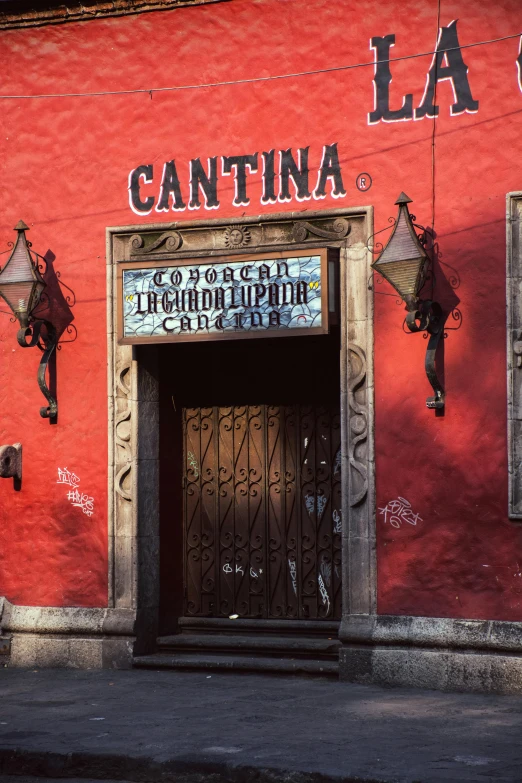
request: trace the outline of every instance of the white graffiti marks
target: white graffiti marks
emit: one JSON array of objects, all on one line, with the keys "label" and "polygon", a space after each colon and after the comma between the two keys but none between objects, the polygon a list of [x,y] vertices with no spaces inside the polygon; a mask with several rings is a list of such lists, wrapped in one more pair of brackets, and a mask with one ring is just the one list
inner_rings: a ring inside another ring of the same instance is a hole
[{"label": "white graffiti marks", "polygon": [[334,469],[334,475],[335,475],[341,472],[341,451],[340,446],[335,456]]},{"label": "white graffiti marks", "polygon": [[[234,570],[231,565],[228,562],[223,565],[223,572],[227,574],[232,573],[234,572]],[[244,569],[242,565],[236,564],[235,566],[235,573],[238,573],[244,576]]]},{"label": "white graffiti marks", "polygon": [[379,512],[384,518],[384,522],[390,524],[396,528],[400,528],[403,522],[414,526],[423,521],[419,514],[415,514],[412,509],[409,501],[399,496],[397,499],[388,502],[384,508],[379,508]]},{"label": "white graffiti marks", "polygon": [[326,560],[323,560],[320,567],[320,572],[324,579],[325,584],[329,587],[331,582],[332,564]]},{"label": "white graffiti marks", "polygon": [[194,479],[198,479],[199,475],[199,469],[197,461],[193,453],[189,451],[187,455],[187,459],[190,467],[193,473]]},{"label": "white graffiti marks", "polygon": [[290,578],[292,583],[293,592],[297,597],[297,580],[296,561],[289,558],[288,562]]},{"label": "white graffiti marks", "polygon": [[65,468],[58,468],[58,477],[57,484],[63,484],[72,487],[66,495],[67,499],[74,506],[82,509],[83,513],[90,517],[94,512],[94,499],[87,494],[82,492],[78,488],[81,479],[74,473]]},{"label": "white graffiti marks", "polygon": [[58,477],[57,484],[65,484],[73,487],[77,487],[80,482],[80,478],[74,473],[70,471],[65,467],[64,469],[58,468]]},{"label": "white graffiti marks", "polygon": [[307,493],[304,498],[305,507],[310,517],[312,517],[316,510],[317,505],[317,515],[319,521],[322,517],[327,501],[327,497],[324,495],[318,494],[316,498],[312,493]]},{"label": "white graffiti marks", "polygon": [[328,592],[325,585],[321,574],[318,574],[318,583],[321,596],[323,603],[327,609],[328,614],[330,610],[330,602]]},{"label": "white graffiti marks", "polygon": [[342,533],[342,520],[341,513],[335,508],[332,513],[332,518],[334,523],[333,532],[336,533]]},{"label": "white graffiti marks", "polygon": [[89,495],[81,493],[78,489],[68,491],[67,498],[73,506],[81,508],[84,513],[89,516],[93,516],[93,498],[88,496]]}]

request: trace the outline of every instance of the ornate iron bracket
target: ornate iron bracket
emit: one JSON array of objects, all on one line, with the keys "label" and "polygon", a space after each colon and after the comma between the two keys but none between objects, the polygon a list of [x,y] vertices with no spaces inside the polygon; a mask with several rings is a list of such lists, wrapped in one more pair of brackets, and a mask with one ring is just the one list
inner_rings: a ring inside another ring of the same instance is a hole
[{"label": "ornate iron bracket", "polygon": [[[45,320],[35,320],[29,326],[21,328],[17,334],[17,340],[20,346],[24,348],[33,347],[37,345],[43,353],[39,365],[37,377],[39,387],[48,402],[48,406],[44,406],[40,408],[40,414],[42,418],[56,419],[58,411],[57,402],[46,383],[46,376],[48,365],[52,355],[56,348],[57,344],[57,334],[53,325],[49,322]],[[28,342],[26,338],[30,338]]]},{"label": "ornate iron bracket", "polygon": [[436,351],[440,340],[444,333],[444,324],[445,320],[442,309],[438,303],[430,300],[418,302],[419,309],[409,311],[406,317],[406,326],[412,332],[426,332],[429,336],[425,362],[425,369],[427,377],[435,393],[434,397],[427,397],[426,404],[428,408],[440,410],[445,408],[445,394],[444,389],[438,377],[435,364]]}]

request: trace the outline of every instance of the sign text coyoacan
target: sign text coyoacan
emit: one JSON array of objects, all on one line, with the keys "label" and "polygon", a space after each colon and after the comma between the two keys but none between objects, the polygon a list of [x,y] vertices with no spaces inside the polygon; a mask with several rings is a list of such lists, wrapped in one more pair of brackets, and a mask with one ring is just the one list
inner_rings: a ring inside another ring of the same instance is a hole
[{"label": "sign text coyoacan", "polygon": [[219,263],[205,263],[149,268],[128,268],[123,270],[123,338],[133,338],[195,335],[221,337],[250,332],[278,332],[292,330],[322,330],[325,326],[322,306],[324,281],[321,255],[299,255],[282,259],[254,259],[247,262],[229,260]]}]

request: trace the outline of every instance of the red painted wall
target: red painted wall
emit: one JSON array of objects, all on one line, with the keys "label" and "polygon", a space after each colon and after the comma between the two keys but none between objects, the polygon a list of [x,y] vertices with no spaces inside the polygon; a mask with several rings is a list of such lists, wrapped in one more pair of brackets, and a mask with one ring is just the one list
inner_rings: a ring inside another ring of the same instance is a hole
[{"label": "red painted wall", "polygon": [[[374,205],[376,230],[385,226],[401,189],[414,199],[412,209],[422,224],[435,224],[442,260],[458,269],[463,327],[446,341],[447,411],[441,419],[423,406],[430,389],[423,372],[425,340],[402,333],[402,311],[391,298],[376,295],[375,336],[377,495],[379,508],[399,496],[407,499],[421,520],[394,528],[377,515],[379,600],[380,613],[522,620],[522,530],[507,520],[505,304],[505,193],[521,188],[522,97],[517,74],[518,37],[501,42],[462,51],[478,113],[449,116],[453,95],[449,82],[439,83],[435,141],[433,119],[368,126],[367,115],[373,108],[373,67],[274,81],[154,94],[2,101],[0,115],[2,207],[0,215],[0,241],[5,248],[20,217],[31,226],[29,237],[40,254],[52,249],[63,280],[76,291],[77,342],[64,347],[58,358],[59,423],[53,426],[39,417],[40,395],[36,383],[37,351],[19,349],[7,315],[0,318],[0,443],[24,443],[24,489],[15,494],[10,481],[0,482],[2,541],[0,592],[16,603],[35,605],[106,605],[107,588],[107,476],[105,226],[281,211],[283,205],[261,206],[261,173],[249,175],[250,206],[234,209],[232,177],[219,181],[220,209],[212,212],[155,213],[139,219],[128,207],[128,172],[141,164],[154,163],[156,182],[143,192],[157,195],[163,162],[176,158],[186,200],[189,159],[310,146],[310,167],[319,166],[323,144],[338,142],[346,197],[286,205],[290,209]],[[397,2],[298,0],[235,0],[215,5],[2,33],[2,94],[71,93],[198,84],[304,71],[370,61],[369,38],[394,33],[396,57],[433,50],[437,36],[437,3],[415,0]],[[472,0],[441,0],[441,26],[457,18],[461,45],[514,34],[522,30],[520,0],[502,0],[485,6]],[[398,108],[409,91],[419,106],[431,60],[429,56],[392,63],[391,108]],[[92,518],[67,501],[67,487],[57,484],[57,468],[67,467],[81,478],[80,488],[95,500]],[[370,172],[374,186],[364,194],[355,189],[356,176]],[[435,182],[432,178],[432,144],[435,148]]]}]

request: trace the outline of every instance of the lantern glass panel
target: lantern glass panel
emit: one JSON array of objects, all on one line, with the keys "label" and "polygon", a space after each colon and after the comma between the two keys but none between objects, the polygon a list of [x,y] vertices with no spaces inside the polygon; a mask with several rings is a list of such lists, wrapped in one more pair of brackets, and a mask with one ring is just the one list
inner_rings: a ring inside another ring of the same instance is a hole
[{"label": "lantern glass panel", "polygon": [[403,298],[409,295],[415,297],[420,289],[421,278],[425,260],[424,258],[413,259],[396,261],[381,265],[375,263],[375,268],[381,275],[387,279]]},{"label": "lantern glass panel", "polygon": [[399,201],[399,213],[393,233],[378,260],[371,266],[392,285],[402,298],[411,301],[416,299],[424,283],[428,261],[428,257],[415,232],[406,203]]},{"label": "lantern glass panel", "polygon": [[27,315],[37,303],[45,284],[39,272],[32,261],[24,233],[19,231],[17,241],[9,259],[0,274],[0,295],[6,302],[17,317]]},{"label": "lantern glass panel", "polygon": [[35,285],[35,281],[12,283],[7,283],[3,284],[0,278],[0,294],[15,314],[29,312],[33,293],[33,288]]}]

